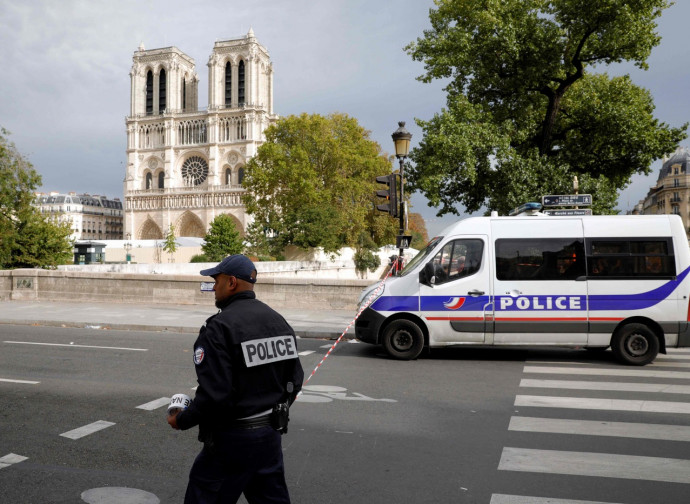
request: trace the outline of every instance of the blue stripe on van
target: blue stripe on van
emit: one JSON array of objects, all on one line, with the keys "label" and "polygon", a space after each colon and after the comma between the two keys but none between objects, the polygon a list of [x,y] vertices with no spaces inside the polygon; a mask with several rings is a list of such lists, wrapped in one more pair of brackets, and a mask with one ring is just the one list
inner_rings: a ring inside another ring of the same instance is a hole
[{"label": "blue stripe on van", "polygon": [[648,308],[657,304],[670,296],[670,295],[686,277],[690,271],[690,266],[674,279],[669,281],[658,288],[642,293],[637,294],[605,295],[593,295],[589,296],[589,311],[615,310],[634,310]]},{"label": "blue stripe on van", "polygon": [[[401,311],[448,312],[483,311],[485,305],[491,301],[490,296],[481,296],[475,297],[465,296],[462,303],[457,302],[464,297],[434,296],[424,296],[420,299],[416,296],[383,296],[375,301],[370,307],[378,311]],[[668,297],[690,273],[690,266],[674,279],[653,290],[636,294],[604,295],[589,295],[589,311],[636,310],[652,307]],[[529,296],[510,297],[513,302],[508,306],[501,307],[501,299],[507,296],[496,296],[495,311],[556,311],[585,310],[585,296],[559,295],[541,296]],[[569,303],[571,298],[578,298],[579,309]],[[529,300],[521,303],[516,302],[522,298]],[[558,306],[555,299],[559,299]]]},{"label": "blue stripe on van", "polygon": [[419,311],[419,300],[418,296],[384,296],[377,299],[370,307],[378,311]]}]

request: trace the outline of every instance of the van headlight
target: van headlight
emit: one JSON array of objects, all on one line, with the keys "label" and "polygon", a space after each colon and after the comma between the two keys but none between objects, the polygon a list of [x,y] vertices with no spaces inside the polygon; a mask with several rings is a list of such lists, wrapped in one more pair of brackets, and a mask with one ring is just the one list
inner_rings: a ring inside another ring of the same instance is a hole
[{"label": "van headlight", "polygon": [[360,295],[358,301],[358,312],[366,305],[370,305],[380,297],[383,293],[385,289],[385,284],[381,285],[377,284],[364,289]]}]

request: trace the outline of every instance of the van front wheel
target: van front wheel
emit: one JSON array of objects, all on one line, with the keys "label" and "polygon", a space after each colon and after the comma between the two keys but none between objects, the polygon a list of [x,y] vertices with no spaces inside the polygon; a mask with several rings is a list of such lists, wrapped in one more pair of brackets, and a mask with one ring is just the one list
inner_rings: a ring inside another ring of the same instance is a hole
[{"label": "van front wheel", "polygon": [[417,358],[422,351],[424,346],[424,336],[422,331],[416,323],[408,320],[396,320],[387,326],[383,335],[383,345],[387,353],[394,358],[404,360],[411,360]]},{"label": "van front wheel", "polygon": [[652,362],[657,356],[659,349],[659,341],[655,333],[651,330],[646,325],[638,323],[632,323],[624,326],[617,331],[613,337],[611,347],[616,358],[620,361],[627,364],[642,366]]}]

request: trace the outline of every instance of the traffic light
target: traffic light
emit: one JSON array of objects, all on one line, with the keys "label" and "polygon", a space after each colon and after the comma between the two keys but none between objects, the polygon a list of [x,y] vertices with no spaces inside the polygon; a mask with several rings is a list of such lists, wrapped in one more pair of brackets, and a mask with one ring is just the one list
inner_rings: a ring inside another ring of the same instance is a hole
[{"label": "traffic light", "polygon": [[376,177],[377,183],[388,185],[388,189],[384,190],[376,190],[376,196],[385,198],[388,202],[376,205],[376,208],[380,211],[386,212],[394,218],[399,216],[398,191],[398,175],[393,173],[390,174]]}]

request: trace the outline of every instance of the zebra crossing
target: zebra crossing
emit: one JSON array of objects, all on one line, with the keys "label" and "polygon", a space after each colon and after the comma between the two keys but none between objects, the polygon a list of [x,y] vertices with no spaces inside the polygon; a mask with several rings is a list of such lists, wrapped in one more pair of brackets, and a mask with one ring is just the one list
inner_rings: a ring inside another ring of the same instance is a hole
[{"label": "zebra crossing", "polygon": [[[653,364],[640,368],[620,367],[596,363],[525,362],[519,391],[515,398],[516,414],[510,418],[508,433],[538,433],[544,436],[588,436],[637,440],[632,447],[647,440],[680,443],[690,442],[690,371],[690,350],[672,350],[666,355],[661,355]],[[690,454],[683,458],[652,456],[640,453],[602,453],[605,449],[589,438],[578,438],[578,451],[547,449],[540,447],[504,446],[498,464],[498,471],[552,475],[637,480],[656,485],[658,502],[664,502],[664,484],[690,484]],[[535,495],[512,495],[498,492],[492,495],[490,504],[629,504],[623,501],[598,501],[596,479],[591,485],[592,500],[574,500],[565,495],[544,496],[538,487],[534,489]],[[656,422],[627,421],[631,414],[639,419],[639,414],[647,415],[642,419],[657,418]],[[587,419],[574,419],[577,410],[587,412]],[[552,449],[557,438],[553,438],[549,445]],[[523,408],[529,408],[523,417]]]}]

